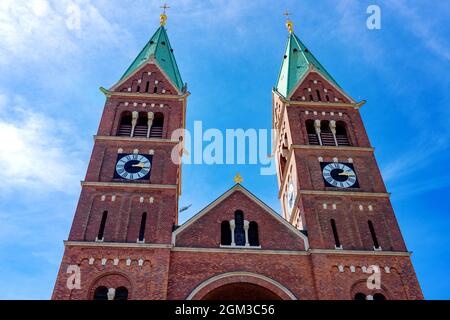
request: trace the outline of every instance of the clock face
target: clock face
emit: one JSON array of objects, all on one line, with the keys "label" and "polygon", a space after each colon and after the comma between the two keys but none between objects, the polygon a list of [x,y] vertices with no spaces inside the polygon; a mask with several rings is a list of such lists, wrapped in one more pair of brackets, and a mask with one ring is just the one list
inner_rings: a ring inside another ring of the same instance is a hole
[{"label": "clock face", "polygon": [[359,186],[353,164],[333,163],[322,163],[322,173],[326,186],[330,187],[343,188],[358,188]]},{"label": "clock face", "polygon": [[119,154],[118,159],[116,165],[114,177],[115,179],[138,180],[144,180],[149,178],[151,170],[152,164],[152,156],[148,155],[132,154]]},{"label": "clock face", "polygon": [[295,198],[295,187],[293,183],[291,182],[290,182],[288,187],[287,198],[287,205],[289,212],[290,214],[294,206]]}]

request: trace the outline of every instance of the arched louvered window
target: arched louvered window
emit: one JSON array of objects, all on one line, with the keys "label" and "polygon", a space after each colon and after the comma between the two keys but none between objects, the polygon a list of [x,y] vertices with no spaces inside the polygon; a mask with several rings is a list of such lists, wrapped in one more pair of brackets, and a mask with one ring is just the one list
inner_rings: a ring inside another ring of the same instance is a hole
[{"label": "arched louvered window", "polygon": [[336,223],[334,219],[331,219],[330,221],[334,238],[335,242],[336,248],[341,248],[341,244],[338,233]]},{"label": "arched louvered window", "polygon": [[244,215],[242,211],[239,210],[235,212],[235,228],[234,232],[235,244],[238,246],[245,246],[246,241],[245,237],[244,222]]},{"label": "arched louvered window", "polygon": [[107,219],[108,211],[104,211],[102,215],[101,223],[100,224],[97,239],[101,241],[104,239],[104,235],[106,223]]},{"label": "arched louvered window", "polygon": [[128,136],[128,138],[131,134],[132,128],[132,113],[128,111],[124,112],[123,112],[120,119],[119,127],[117,133],[118,136]]},{"label": "arched louvered window", "polygon": [[221,224],[221,245],[223,245],[230,246],[232,242],[231,231],[230,225],[229,221],[223,221]]},{"label": "arched louvered window", "polygon": [[316,93],[318,101],[322,101],[322,98],[319,90],[316,90]]},{"label": "arched louvered window", "polygon": [[379,293],[375,293],[377,294],[374,294],[373,299],[375,301],[379,301],[386,300],[386,298],[383,294]]},{"label": "arched louvered window", "polygon": [[147,137],[148,125],[148,117],[147,113],[143,112],[142,111],[139,115],[134,132],[134,137]]},{"label": "arched louvered window", "polygon": [[128,289],[124,287],[120,287],[116,289],[115,294],[114,300],[128,300]]},{"label": "arched louvered window", "polygon": [[337,121],[336,124],[336,139],[339,146],[349,146],[351,145],[347,134],[347,131],[345,122],[341,121]]},{"label": "arched louvered window", "polygon": [[151,139],[152,138],[162,138],[163,133],[164,121],[164,115],[161,113],[155,113],[153,122],[150,134]]},{"label": "arched louvered window", "polygon": [[108,300],[108,295],[107,297],[108,292],[108,288],[102,286],[95,289],[93,300]]},{"label": "arched louvered window", "polygon": [[374,227],[374,226],[371,220],[369,220],[368,223],[369,228],[373,242],[374,246],[376,249],[380,248],[379,244]]},{"label": "arched louvered window", "polygon": [[147,213],[145,212],[142,214],[140,227],[138,240],[139,242],[143,242],[145,239],[145,232],[147,217]]},{"label": "arched louvered window", "polygon": [[364,293],[358,292],[360,293],[356,293],[354,297],[354,300],[363,301],[367,300],[366,299],[366,295]]},{"label": "arched louvered window", "polygon": [[327,146],[335,146],[335,142],[333,134],[330,128],[330,124],[329,121],[325,120],[326,121],[321,121],[321,135],[322,145]]},{"label": "arched louvered window", "polygon": [[252,221],[249,225],[249,229],[248,233],[249,241],[250,246],[259,246],[259,236],[258,225],[256,222]]},{"label": "arched louvered window", "polygon": [[310,120],[312,119],[306,121],[306,127],[308,138],[308,143],[311,145],[318,145],[320,144],[316,131],[314,124],[314,120]]}]

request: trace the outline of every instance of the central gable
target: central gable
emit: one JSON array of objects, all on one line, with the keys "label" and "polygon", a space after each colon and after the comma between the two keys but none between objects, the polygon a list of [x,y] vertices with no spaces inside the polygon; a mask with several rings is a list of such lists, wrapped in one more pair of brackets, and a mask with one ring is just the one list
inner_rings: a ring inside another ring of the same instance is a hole
[{"label": "central gable", "polygon": [[[290,224],[274,211],[257,198],[246,189],[238,184],[224,194],[188,221],[173,233],[173,244],[177,247],[208,248],[235,248],[273,250],[292,250],[303,251],[308,249],[308,240],[306,236]],[[240,239],[245,236],[234,232],[236,245],[223,244],[224,235],[230,226],[234,225],[237,230],[239,222],[236,218],[236,213],[243,215],[244,224],[250,225],[250,237],[253,241],[252,246],[245,246],[245,240],[242,244],[238,244]],[[255,227],[257,230],[257,244],[255,247],[254,232]]]}]

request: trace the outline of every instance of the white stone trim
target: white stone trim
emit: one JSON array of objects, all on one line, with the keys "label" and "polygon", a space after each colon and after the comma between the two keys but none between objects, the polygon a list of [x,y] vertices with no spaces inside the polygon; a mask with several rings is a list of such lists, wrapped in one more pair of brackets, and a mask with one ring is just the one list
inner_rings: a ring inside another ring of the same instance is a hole
[{"label": "white stone trim", "polygon": [[258,274],[249,272],[229,272],[231,273],[226,273],[215,276],[205,281],[196,287],[189,295],[185,300],[191,300],[197,293],[210,284],[225,278],[237,276],[242,276],[251,277],[265,281],[275,286],[281,290],[293,300],[298,300],[296,296],[288,289],[284,286],[278,282],[274,280],[263,275]]}]

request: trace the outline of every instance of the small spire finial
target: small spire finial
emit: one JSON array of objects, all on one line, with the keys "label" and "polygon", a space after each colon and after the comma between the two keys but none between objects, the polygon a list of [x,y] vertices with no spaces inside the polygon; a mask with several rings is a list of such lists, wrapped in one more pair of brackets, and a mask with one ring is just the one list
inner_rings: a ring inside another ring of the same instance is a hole
[{"label": "small spire finial", "polygon": [[237,173],[233,180],[235,180],[233,181],[237,184],[242,184],[243,180],[242,175],[241,177],[240,173]]},{"label": "small spire finial", "polygon": [[166,9],[169,9],[170,8],[165,2],[164,5],[159,8],[162,8],[163,9],[163,13],[160,16],[160,24],[161,26],[165,26],[167,21]]},{"label": "small spire finial", "polygon": [[290,34],[292,34],[294,31],[294,25],[292,21],[290,19],[291,14],[287,9],[283,15],[286,16],[287,20],[286,22],[286,26]]}]

